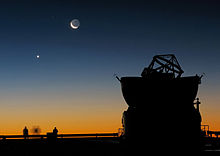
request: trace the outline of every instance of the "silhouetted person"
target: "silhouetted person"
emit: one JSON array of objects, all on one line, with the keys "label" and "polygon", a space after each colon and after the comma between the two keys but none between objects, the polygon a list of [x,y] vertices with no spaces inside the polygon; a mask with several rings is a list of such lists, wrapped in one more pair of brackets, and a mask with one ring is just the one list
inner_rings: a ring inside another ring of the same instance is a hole
[{"label": "silhouetted person", "polygon": [[53,133],[56,137],[57,135],[58,131],[56,127],[53,129]]},{"label": "silhouetted person", "polygon": [[28,136],[28,130],[26,126],[25,127],[23,130],[24,139],[26,139]]}]

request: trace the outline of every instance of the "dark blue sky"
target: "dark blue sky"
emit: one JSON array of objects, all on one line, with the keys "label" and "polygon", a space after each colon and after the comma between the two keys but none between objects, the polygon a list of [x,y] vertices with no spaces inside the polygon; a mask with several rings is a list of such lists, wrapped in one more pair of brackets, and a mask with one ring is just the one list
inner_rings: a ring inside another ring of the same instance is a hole
[{"label": "dark blue sky", "polygon": [[[0,10],[1,27],[0,32],[1,36],[0,41],[0,69],[2,72],[3,83],[11,78],[17,77],[17,81],[30,81],[50,79],[54,80],[57,84],[75,79],[87,82],[91,80],[97,81],[111,79],[113,74],[125,75],[127,74],[136,75],[140,73],[143,67],[148,64],[154,54],[171,53],[176,54],[185,71],[190,74],[206,72],[213,72],[209,74],[218,74],[219,60],[220,19],[219,4],[217,1],[149,1],[145,2],[137,1],[132,2],[112,1],[99,2],[97,1],[88,2],[76,1],[7,1],[1,3]],[[79,19],[81,23],[80,29],[75,30],[70,29],[69,22],[75,18]],[[40,60],[35,59],[36,54],[40,54]]]},{"label": "dark blue sky", "polygon": [[[105,101],[111,101],[113,98],[120,99],[118,104],[113,104],[114,108],[125,106],[120,91],[120,85],[113,75],[124,76],[130,75],[135,76],[139,76],[143,68],[149,64],[153,56],[157,54],[162,54],[171,53],[175,54],[185,72],[184,75],[206,74],[203,80],[200,94],[207,103],[213,96],[218,94],[220,86],[219,80],[220,76],[219,67],[220,51],[220,4],[217,0],[197,1],[193,0],[189,1],[135,1],[131,2],[123,1],[106,1],[102,2],[94,1],[69,1],[65,0],[41,1],[16,1],[9,0],[0,2],[0,70],[1,74],[0,79],[0,89],[1,97],[8,96],[16,99],[18,96],[27,97],[39,97],[49,95],[47,99],[53,101],[51,98],[61,95],[68,99],[75,94],[95,100],[100,97],[104,97]],[[71,29],[69,25],[70,21],[75,18],[79,19],[81,24],[78,30]],[[36,54],[40,54],[40,59],[36,59]],[[2,106],[7,107],[3,102]],[[217,102],[213,106],[217,107]]]}]

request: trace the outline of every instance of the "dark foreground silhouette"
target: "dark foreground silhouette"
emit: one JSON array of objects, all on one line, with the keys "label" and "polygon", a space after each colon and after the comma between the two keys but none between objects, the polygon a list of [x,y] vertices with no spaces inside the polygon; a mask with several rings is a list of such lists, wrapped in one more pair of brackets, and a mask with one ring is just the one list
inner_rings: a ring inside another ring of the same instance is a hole
[{"label": "dark foreground silhouette", "polygon": [[[142,143],[138,142],[133,142],[136,144],[131,144],[120,137],[88,137],[84,138],[58,138],[54,140],[42,139],[14,139],[0,140],[0,147],[1,155],[5,155],[16,156],[20,155],[27,156],[49,156],[47,155],[56,156],[92,156],[126,156],[133,155],[138,156],[156,154],[170,154],[174,153],[179,154],[185,153],[185,150],[177,151],[170,140],[166,140],[169,145],[161,146],[161,140],[163,140],[163,136],[159,140],[153,142],[149,142],[149,140],[145,140],[142,138],[138,138],[138,140],[142,140]],[[207,153],[208,154],[220,151],[220,139],[214,138],[205,137],[203,141],[205,141],[206,147],[199,152],[203,153]],[[168,148],[162,148],[165,146]],[[186,151],[191,153],[194,152]],[[158,137],[154,138],[158,139]]]},{"label": "dark foreground silhouette", "polygon": [[65,138],[53,140],[31,139],[9,139],[4,141],[0,141],[0,151],[1,155],[11,155],[15,156],[19,155],[30,156],[54,156],[52,155],[61,156],[68,156],[72,155],[79,156],[86,156],[91,155],[100,156],[123,155],[120,144],[118,138],[116,137],[105,137],[107,138],[101,137],[103,138]]},{"label": "dark foreground silhouette", "polygon": [[[201,117],[199,109],[199,101],[194,102],[198,90],[198,86],[201,82],[201,76],[191,76],[183,77],[182,75],[183,71],[180,66],[175,56],[171,54],[166,55],[158,55],[154,56],[152,61],[148,67],[144,69],[140,77],[123,77],[119,79],[121,85],[123,96],[129,107],[123,114],[124,139],[130,148],[134,148],[138,151],[144,148],[149,151],[162,151],[165,153],[176,153],[182,152],[189,153],[193,152],[197,153],[201,151]],[[143,141],[149,142],[148,147],[142,144]],[[197,107],[194,106],[196,103]]]}]

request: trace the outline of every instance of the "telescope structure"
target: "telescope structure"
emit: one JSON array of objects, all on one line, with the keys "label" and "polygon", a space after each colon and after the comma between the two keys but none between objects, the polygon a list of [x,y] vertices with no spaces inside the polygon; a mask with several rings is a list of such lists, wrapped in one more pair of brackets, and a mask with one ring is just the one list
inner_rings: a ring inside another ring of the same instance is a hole
[{"label": "telescope structure", "polygon": [[[201,117],[198,104],[199,102],[197,97],[197,102],[194,102],[198,91],[198,87],[201,82],[201,76],[196,75],[192,76],[182,77],[183,71],[176,58],[173,54],[169,54],[165,55],[158,55],[154,56],[152,61],[148,67],[144,69],[140,77],[124,77],[118,78],[121,84],[121,88],[123,96],[128,106],[128,110],[124,111],[122,119],[123,130],[122,138],[131,146],[152,150],[158,149],[177,151],[199,151],[201,142],[200,140],[201,130]],[[197,103],[197,107],[193,106]]]}]

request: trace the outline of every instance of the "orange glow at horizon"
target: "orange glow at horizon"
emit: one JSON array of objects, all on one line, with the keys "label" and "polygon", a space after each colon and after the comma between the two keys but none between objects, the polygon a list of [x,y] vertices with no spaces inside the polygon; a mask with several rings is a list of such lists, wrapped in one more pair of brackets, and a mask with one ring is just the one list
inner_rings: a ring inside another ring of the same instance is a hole
[{"label": "orange glow at horizon", "polygon": [[220,97],[218,94],[220,90],[215,88],[217,87],[215,86],[216,87],[209,86],[211,87],[208,87],[209,85],[205,83],[201,85],[200,90],[198,96],[199,97],[201,102],[200,111],[202,118],[202,125],[209,125],[209,129],[215,131],[220,131],[220,113],[219,115],[220,109]]},{"label": "orange glow at horizon", "polygon": [[[0,135],[22,134],[23,128],[27,126],[31,135],[31,129],[35,126],[39,126],[41,129],[41,134],[45,134],[52,131],[56,126],[60,134],[77,133],[94,133],[117,132],[119,127],[121,129],[121,120],[122,114],[128,107],[124,100],[118,86],[116,94],[114,91],[109,94],[109,91],[102,90],[94,92],[78,93],[70,93],[62,94],[45,92],[36,94],[26,92],[21,94],[15,92],[16,94],[12,92],[5,94],[7,95],[1,94],[0,103],[2,104],[0,114]],[[198,97],[200,98],[201,103],[200,110],[202,117],[202,124],[209,125],[211,130],[220,130],[220,118],[219,116],[220,106],[219,102],[220,98],[217,93],[220,91],[216,90],[210,91],[202,84],[199,89]]]},{"label": "orange glow at horizon", "polygon": [[41,130],[41,134],[45,134],[48,132],[52,132],[53,128],[56,126],[60,134],[75,133],[98,133],[113,132],[117,132],[121,125],[121,119],[123,111],[127,109],[126,105],[123,101],[123,99],[120,94],[119,96],[114,98],[105,100],[105,97],[101,97],[98,99],[87,97],[89,99],[85,99],[78,97],[68,98],[60,96],[54,97],[53,101],[43,97],[32,100],[33,97],[27,98],[22,97],[17,101],[13,99],[8,98],[2,99],[1,103],[4,103],[8,107],[2,107],[0,115],[0,121],[1,125],[0,132],[1,135],[18,134],[22,134],[25,126],[29,129],[29,134],[31,134],[31,129],[35,126],[39,126]]}]

